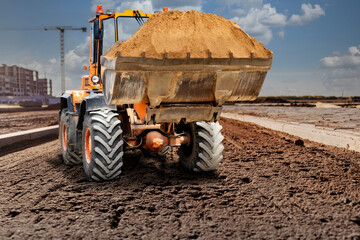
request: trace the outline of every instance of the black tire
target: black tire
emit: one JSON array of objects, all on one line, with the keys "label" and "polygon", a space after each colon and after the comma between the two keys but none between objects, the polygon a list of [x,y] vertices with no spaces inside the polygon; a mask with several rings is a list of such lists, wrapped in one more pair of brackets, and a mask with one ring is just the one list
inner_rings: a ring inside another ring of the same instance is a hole
[{"label": "black tire", "polygon": [[123,145],[121,123],[118,118],[118,114],[108,110],[100,110],[87,113],[84,120],[82,136],[82,153],[83,165],[86,177],[90,181],[103,181],[115,179],[121,174],[121,168],[123,164]]},{"label": "black tire", "polygon": [[190,134],[191,140],[190,144],[181,146],[178,152],[180,159],[181,164],[188,169],[195,172],[208,171],[214,171],[218,168],[223,157],[222,152],[224,148],[222,142],[224,138],[221,133],[222,126],[219,123],[195,122],[193,123],[185,124],[185,131]]},{"label": "black tire", "polygon": [[71,151],[69,147],[69,137],[68,139],[69,133],[69,120],[67,116],[67,109],[63,109],[61,112],[59,122],[59,136],[61,144],[61,150],[64,164],[70,166],[76,165],[81,163],[81,159],[77,159],[72,157],[71,155]]}]

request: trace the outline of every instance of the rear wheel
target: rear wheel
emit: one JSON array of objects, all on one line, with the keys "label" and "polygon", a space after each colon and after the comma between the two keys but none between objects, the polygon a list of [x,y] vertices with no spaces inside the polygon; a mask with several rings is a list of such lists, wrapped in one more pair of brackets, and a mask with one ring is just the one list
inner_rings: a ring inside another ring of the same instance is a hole
[{"label": "rear wheel", "polygon": [[60,116],[59,127],[59,136],[60,138],[62,155],[64,164],[71,166],[81,163],[78,159],[71,157],[71,151],[69,147],[68,135],[69,131],[69,122],[68,118],[66,114],[67,113],[67,109],[63,109],[61,112]]},{"label": "rear wheel", "polygon": [[218,123],[197,122],[186,124],[183,128],[184,131],[190,134],[191,139],[190,143],[186,145],[182,145],[179,149],[179,153],[180,161],[186,168],[192,171],[198,172],[203,171],[216,171],[223,157],[222,152],[224,148],[222,142],[224,138],[221,133],[222,126]]},{"label": "rear wheel", "polygon": [[91,181],[98,181],[111,180],[117,178],[121,173],[121,168],[123,164],[122,157],[123,159],[123,145],[121,123],[117,116],[119,115],[109,110],[97,110],[89,113],[85,116],[82,135],[82,147],[83,165],[86,177]]}]

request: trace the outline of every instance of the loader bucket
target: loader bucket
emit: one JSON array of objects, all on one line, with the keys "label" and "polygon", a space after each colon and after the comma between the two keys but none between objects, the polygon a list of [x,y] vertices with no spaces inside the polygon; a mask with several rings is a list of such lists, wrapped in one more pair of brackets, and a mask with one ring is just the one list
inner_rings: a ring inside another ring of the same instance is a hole
[{"label": "loader bucket", "polygon": [[118,56],[114,58],[103,56],[101,60],[102,68],[102,78],[104,93],[107,104],[127,104],[148,103],[150,108],[155,108],[165,104],[193,104],[210,103],[214,106],[220,106],[226,101],[249,101],[254,100],[258,97],[266,75],[272,64],[272,58],[233,58],[231,52],[229,58],[211,58],[211,54],[206,58],[167,58],[165,53],[163,59],[140,57],[122,57],[119,51]]}]

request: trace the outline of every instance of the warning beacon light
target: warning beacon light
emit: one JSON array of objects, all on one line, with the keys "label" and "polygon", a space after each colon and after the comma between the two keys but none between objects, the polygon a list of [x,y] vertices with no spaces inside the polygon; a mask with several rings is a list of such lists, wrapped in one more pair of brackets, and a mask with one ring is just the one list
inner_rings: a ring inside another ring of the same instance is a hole
[{"label": "warning beacon light", "polygon": [[102,5],[97,5],[97,6],[96,14],[100,15],[98,14],[103,14],[103,9]]}]

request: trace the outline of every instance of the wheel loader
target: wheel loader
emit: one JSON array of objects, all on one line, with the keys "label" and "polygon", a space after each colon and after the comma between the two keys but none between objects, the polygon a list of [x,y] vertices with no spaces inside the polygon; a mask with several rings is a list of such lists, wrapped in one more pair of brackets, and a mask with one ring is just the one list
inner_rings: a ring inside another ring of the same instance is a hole
[{"label": "wheel loader", "polygon": [[176,147],[180,162],[184,167],[193,172],[214,171],[218,168],[223,157],[222,152],[224,148],[222,144],[223,138],[219,121],[224,101],[244,101],[256,99],[272,62],[272,58],[236,58],[230,53],[228,58],[211,58],[211,52],[207,58],[192,58],[189,52],[185,58],[169,58],[165,52],[163,58],[148,58],[145,53],[134,57],[122,56],[120,51],[114,59],[103,55],[104,23],[111,21],[115,29],[115,43],[119,41],[118,30],[119,21],[124,18],[133,18],[139,22],[154,15],[137,10],[127,10],[123,12],[108,11],[104,13],[102,7],[98,6],[96,16],[91,20],[90,57],[87,75],[82,77],[81,90],[66,91],[61,97],[61,109],[59,113],[59,135],[63,160],[66,165],[82,164],[88,181],[106,181],[119,177],[123,163],[124,152],[133,149],[140,149],[146,154],[157,157],[165,157],[171,148]]}]

